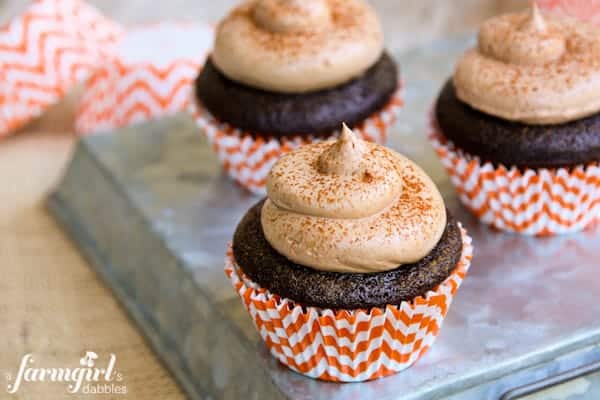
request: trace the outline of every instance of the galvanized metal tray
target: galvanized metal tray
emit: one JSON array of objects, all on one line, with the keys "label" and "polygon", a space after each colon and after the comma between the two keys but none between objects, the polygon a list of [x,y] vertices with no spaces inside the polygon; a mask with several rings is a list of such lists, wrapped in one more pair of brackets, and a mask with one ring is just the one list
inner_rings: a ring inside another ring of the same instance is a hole
[{"label": "galvanized metal tray", "polygon": [[[441,166],[425,139],[427,111],[443,81],[450,75],[455,59],[473,39],[460,38],[441,42],[398,56],[406,86],[405,99],[407,104],[391,134],[390,145],[420,163],[440,186],[449,207],[466,225],[474,239],[475,253],[472,269],[449,312],[436,344],[415,366],[395,376],[362,384],[335,384],[316,381],[291,372],[270,357],[223,272],[224,252],[240,217],[257,199],[230,182],[222,173],[213,153],[191,119],[184,115],[83,139],[59,188],[49,199],[49,207],[131,314],[133,318],[192,398],[327,399],[495,399],[511,389],[600,359],[600,278],[600,226],[577,235],[539,239],[499,233],[480,225],[461,208]],[[598,392],[598,380],[588,382],[585,390]]]}]

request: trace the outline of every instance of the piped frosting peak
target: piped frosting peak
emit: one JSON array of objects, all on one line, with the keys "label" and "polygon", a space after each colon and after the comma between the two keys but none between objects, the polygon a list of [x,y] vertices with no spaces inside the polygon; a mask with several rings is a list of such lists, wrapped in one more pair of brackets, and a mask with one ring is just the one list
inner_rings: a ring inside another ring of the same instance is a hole
[{"label": "piped frosting peak", "polygon": [[541,12],[535,2],[530,11],[513,17],[514,21],[510,19],[500,20],[491,19],[482,25],[479,35],[479,50],[485,55],[509,64],[522,65],[543,65],[560,59],[566,51],[566,41],[564,36],[555,26],[547,24]]},{"label": "piped frosting peak", "polygon": [[377,62],[383,51],[383,32],[376,14],[365,0],[249,0],[236,8],[218,24],[212,60],[220,71],[231,79],[253,87],[276,92],[291,93],[300,93],[333,87],[348,81],[360,75]]},{"label": "piped frosting peak", "polygon": [[534,124],[547,124],[567,122],[600,111],[600,31],[582,22],[542,13],[534,1],[530,9],[520,13],[505,14],[485,21],[480,28],[477,47],[466,52],[457,65],[454,76],[454,84],[459,98],[476,109],[504,119]]},{"label": "piped frosting peak", "polygon": [[540,33],[545,33],[547,29],[546,23],[544,18],[535,0],[530,7],[529,17],[521,24],[520,29],[522,31],[526,31]]},{"label": "piped frosting peak", "polygon": [[289,33],[308,32],[326,28],[330,26],[331,22],[331,10],[326,0],[258,0],[253,10],[253,18],[256,24],[262,28],[271,32],[284,33]]},{"label": "piped frosting peak", "polygon": [[441,195],[429,177],[416,165],[404,157],[382,146],[360,140],[349,128],[345,127],[336,141],[307,145],[281,158],[273,167],[267,180],[268,197],[262,209],[261,221],[265,237],[276,250],[294,262],[324,271],[368,273],[393,269],[403,264],[417,261],[429,253],[439,240],[445,228],[446,219],[445,208]]},{"label": "piped frosting peak", "polygon": [[344,123],[342,131],[338,140],[326,150],[321,155],[318,160],[318,166],[319,172],[327,174],[350,175],[357,173],[361,171],[366,148],[362,142]]}]

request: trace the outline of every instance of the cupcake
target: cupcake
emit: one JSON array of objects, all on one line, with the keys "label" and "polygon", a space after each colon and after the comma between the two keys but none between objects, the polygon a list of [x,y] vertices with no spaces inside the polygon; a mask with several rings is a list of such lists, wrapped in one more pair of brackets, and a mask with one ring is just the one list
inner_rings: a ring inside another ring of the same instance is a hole
[{"label": "cupcake", "polygon": [[431,139],[462,201],[481,221],[503,230],[533,235],[549,235],[579,231],[592,223],[600,214],[600,113],[600,31],[592,26],[568,18],[541,14],[534,2],[531,11],[502,15],[484,22],[480,29],[477,46],[467,51],[457,64],[453,77],[445,84],[434,107]]},{"label": "cupcake", "polygon": [[197,122],[207,135],[229,175],[240,184],[255,193],[264,195],[266,177],[273,163],[282,155],[304,144],[333,137],[339,134],[339,121],[346,121],[362,138],[379,143],[385,142],[386,133],[402,104],[399,94],[397,65],[384,49],[382,28],[374,10],[363,0],[253,0],[244,2],[223,19],[217,27],[213,51],[195,83],[196,108],[194,114]]},{"label": "cupcake", "polygon": [[267,198],[260,201],[249,210],[238,225],[226,257],[225,271],[273,356],[291,369],[308,376],[329,381],[353,382],[374,379],[395,373],[411,365],[429,349],[438,333],[451,302],[469,267],[472,253],[471,241],[462,227],[446,209],[441,195],[431,179],[415,163],[383,146],[362,140],[345,126],[338,140],[307,145],[284,156],[276,162],[267,177]]}]

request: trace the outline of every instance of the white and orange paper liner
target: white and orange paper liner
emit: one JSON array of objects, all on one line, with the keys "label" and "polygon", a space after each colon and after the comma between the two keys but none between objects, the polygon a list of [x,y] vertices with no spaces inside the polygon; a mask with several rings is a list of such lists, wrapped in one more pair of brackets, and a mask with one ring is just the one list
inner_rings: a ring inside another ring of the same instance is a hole
[{"label": "white and orange paper liner", "polygon": [[483,222],[501,230],[530,235],[545,236],[575,232],[582,230],[594,223],[600,215],[600,164],[594,163],[567,168],[545,169],[519,169],[515,167],[495,166],[489,162],[482,163],[478,157],[470,155],[458,148],[434,126],[429,137],[456,190],[461,201],[469,210]]},{"label": "white and orange paper liner", "polygon": [[225,272],[250,315],[256,328],[273,356],[291,369],[307,376],[329,381],[346,382],[356,382],[375,379],[396,373],[412,365],[431,347],[438,333],[450,305],[470,266],[472,255],[471,239],[461,226],[463,245],[461,257],[454,271],[436,288],[408,302],[379,308],[348,310],[336,310],[313,307],[305,307],[290,300],[271,293],[250,280],[235,262],[230,245],[228,249],[225,264]]},{"label": "white and orange paper liner", "polygon": [[[216,119],[202,105],[196,104],[193,108],[192,113],[199,127],[206,135],[228,175],[240,185],[257,195],[264,195],[267,175],[274,163],[283,155],[303,145],[324,139],[316,139],[310,136],[285,137],[280,139],[255,137],[248,132],[244,132]],[[386,106],[353,128],[363,139],[382,144],[386,142],[388,129],[396,119],[399,112],[403,105],[401,94],[401,89],[398,89]],[[330,138],[336,137],[339,132],[334,132]]]},{"label": "white and orange paper liner", "polygon": [[158,117],[172,115],[189,109],[192,96],[194,79],[198,74],[212,46],[214,30],[211,25],[199,23],[163,22],[130,30],[119,44],[114,54],[103,62],[86,83],[76,115],[75,127],[78,134],[84,134],[110,130],[120,127],[134,124]]},{"label": "white and orange paper liner", "polygon": [[27,6],[25,10],[0,28],[0,136],[8,135],[32,119],[40,115],[64,96],[69,89],[89,75],[106,55],[111,53],[122,32],[119,26],[105,17],[93,7],[80,0],[36,0]]}]

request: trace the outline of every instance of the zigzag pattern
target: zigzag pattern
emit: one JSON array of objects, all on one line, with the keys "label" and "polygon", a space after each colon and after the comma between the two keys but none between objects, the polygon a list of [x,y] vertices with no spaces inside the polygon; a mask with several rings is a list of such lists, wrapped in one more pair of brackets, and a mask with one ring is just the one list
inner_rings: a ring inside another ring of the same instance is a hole
[{"label": "zigzag pattern", "polygon": [[4,135],[18,128],[29,120],[38,116],[51,105],[57,102],[69,88],[87,76],[94,68],[100,58],[112,50],[122,32],[120,27],[103,16],[94,8],[78,0],[37,0],[30,5],[23,14],[15,18],[5,26],[0,28],[0,76],[2,80],[0,87],[0,135]]},{"label": "zigzag pattern", "polygon": [[[160,116],[171,115],[181,111],[187,111],[191,105],[193,82],[205,59],[213,42],[213,28],[207,25],[182,22],[165,22],[141,27],[129,32],[119,45],[120,52],[106,61],[87,82],[76,116],[75,129],[80,134],[111,129],[136,123]],[[144,48],[152,48],[159,47],[158,51],[148,54],[144,52]],[[182,37],[188,40],[182,42]]]},{"label": "zigzag pattern", "polygon": [[183,60],[178,60],[163,67],[159,67],[150,65],[128,66],[117,59],[114,59],[97,70],[86,84],[85,90],[77,111],[75,126],[77,133],[82,134],[108,130],[141,122],[158,116],[171,115],[189,108],[192,90],[192,83],[201,65],[201,61]]},{"label": "zigzag pattern", "polygon": [[[292,137],[280,139],[270,138],[266,139],[253,137],[250,133],[241,131],[228,124],[219,121],[200,105],[193,105],[192,113],[198,125],[206,134],[224,168],[231,178],[245,188],[258,195],[265,195],[265,186],[268,173],[275,162],[283,155],[303,145],[317,141],[317,139],[310,137]],[[387,137],[387,130],[393,123],[403,105],[401,94],[401,89],[398,89],[388,104],[381,110],[364,121],[353,129],[365,140],[385,144]],[[330,138],[336,137],[339,132],[334,132]]]},{"label": "zigzag pattern", "polygon": [[271,293],[250,280],[235,263],[232,250],[229,246],[225,263],[225,272],[253,320],[256,328],[274,357],[293,370],[308,376],[330,381],[355,382],[369,380],[396,373],[410,366],[431,347],[439,331],[450,304],[469,268],[472,256],[471,239],[462,227],[463,246],[461,258],[453,273],[439,286],[422,297],[417,297],[413,301],[369,310],[336,310],[305,307]]},{"label": "zigzag pattern", "polygon": [[598,163],[570,168],[527,170],[521,171],[515,167],[508,169],[503,166],[495,167],[489,162],[483,163],[476,157],[465,153],[444,137],[433,122],[432,131],[429,137],[434,148],[446,169],[462,203],[483,222],[502,230],[531,235],[546,236],[580,231],[593,223],[600,215],[600,167]]}]

